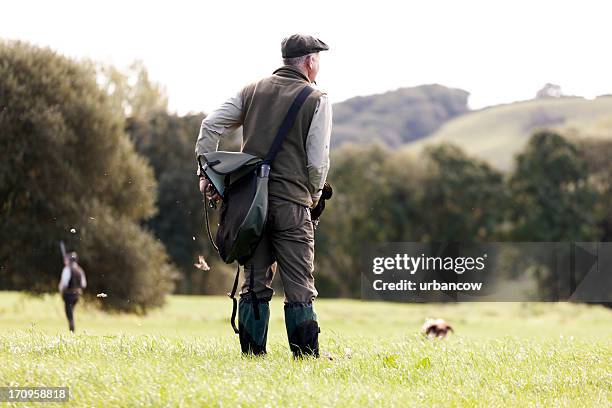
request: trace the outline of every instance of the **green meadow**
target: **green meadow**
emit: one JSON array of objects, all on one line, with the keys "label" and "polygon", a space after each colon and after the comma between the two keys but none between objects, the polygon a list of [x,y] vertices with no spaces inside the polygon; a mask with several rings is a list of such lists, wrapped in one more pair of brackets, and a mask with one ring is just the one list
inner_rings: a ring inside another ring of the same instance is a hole
[{"label": "green meadow", "polygon": [[[71,391],[70,405],[83,406],[448,406],[610,406],[612,402],[612,311],[599,306],[568,304],[475,303],[454,305],[424,304],[413,305],[343,300],[318,300],[317,309],[322,326],[321,348],[325,358],[293,361],[286,342],[281,299],[272,302],[268,355],[264,358],[240,357],[238,340],[227,323],[232,304],[227,298],[170,296],[165,307],[143,316],[105,313],[84,301],[76,309],[77,332],[74,336],[68,332],[59,296],[32,297],[14,292],[1,292],[0,299],[0,383],[5,386],[69,386]],[[455,334],[444,340],[425,339],[419,331],[426,317],[442,317],[454,326]]]}]

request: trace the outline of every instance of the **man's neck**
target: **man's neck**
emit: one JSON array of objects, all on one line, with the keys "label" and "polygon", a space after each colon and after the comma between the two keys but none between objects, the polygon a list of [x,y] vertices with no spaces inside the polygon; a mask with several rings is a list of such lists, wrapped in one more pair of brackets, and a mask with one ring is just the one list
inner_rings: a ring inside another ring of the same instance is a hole
[{"label": "man's neck", "polygon": [[308,78],[309,82],[313,82],[310,77],[307,70],[302,67],[295,67],[297,68],[303,73],[306,78]]},{"label": "man's neck", "polygon": [[274,71],[274,73],[276,73],[281,70],[285,70],[293,73],[290,75],[298,76],[302,78],[310,83],[312,83],[312,82],[308,76],[307,73],[305,73],[303,69],[297,66],[287,65],[285,65],[280,68]]}]

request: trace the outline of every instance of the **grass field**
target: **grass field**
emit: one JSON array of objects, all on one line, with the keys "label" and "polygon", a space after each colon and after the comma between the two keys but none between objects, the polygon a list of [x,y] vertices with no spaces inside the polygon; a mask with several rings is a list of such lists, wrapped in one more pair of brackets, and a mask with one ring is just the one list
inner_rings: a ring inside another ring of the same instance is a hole
[{"label": "grass field", "polygon": [[[170,296],[167,306],[144,317],[105,314],[86,304],[78,304],[76,312],[77,335],[68,334],[59,295],[33,298],[17,293],[0,292],[0,386],[69,386],[73,395],[71,405],[92,406],[432,406],[612,406],[612,311],[596,306],[564,304],[510,304],[410,305],[340,300],[319,300],[317,306],[322,328],[321,349],[334,359],[293,361],[286,344],[281,300],[273,301],[268,354],[265,358],[244,358],[238,354],[238,341],[227,322],[231,303],[227,298]],[[443,317],[455,326],[456,334],[443,341],[424,339],[418,332],[425,317]]]}]

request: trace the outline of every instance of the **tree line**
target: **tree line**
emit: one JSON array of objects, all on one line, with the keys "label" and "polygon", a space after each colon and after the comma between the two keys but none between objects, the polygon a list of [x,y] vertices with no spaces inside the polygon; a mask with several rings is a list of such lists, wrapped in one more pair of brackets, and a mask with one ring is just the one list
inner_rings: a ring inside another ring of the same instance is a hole
[{"label": "tree line", "polygon": [[330,178],[337,188],[317,231],[318,260],[318,275],[322,294],[333,296],[358,296],[360,288],[360,252],[364,249],[357,243],[378,242],[524,242],[609,241],[612,237],[612,209],[609,204],[612,197],[612,140],[592,139],[569,139],[553,131],[544,130],[534,133],[525,149],[515,157],[514,171],[502,173],[483,161],[469,156],[456,146],[443,144],[427,149],[422,156],[416,157],[410,152],[390,150],[382,146],[348,146],[333,153]]}]

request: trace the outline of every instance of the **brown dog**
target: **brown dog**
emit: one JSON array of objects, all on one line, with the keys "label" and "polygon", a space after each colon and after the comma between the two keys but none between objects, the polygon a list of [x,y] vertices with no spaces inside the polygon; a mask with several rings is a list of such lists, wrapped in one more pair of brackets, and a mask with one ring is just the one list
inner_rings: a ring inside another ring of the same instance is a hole
[{"label": "brown dog", "polygon": [[436,337],[441,338],[445,338],[449,332],[454,332],[453,328],[443,319],[426,319],[424,323],[422,328],[423,332],[427,337],[432,338]]}]

